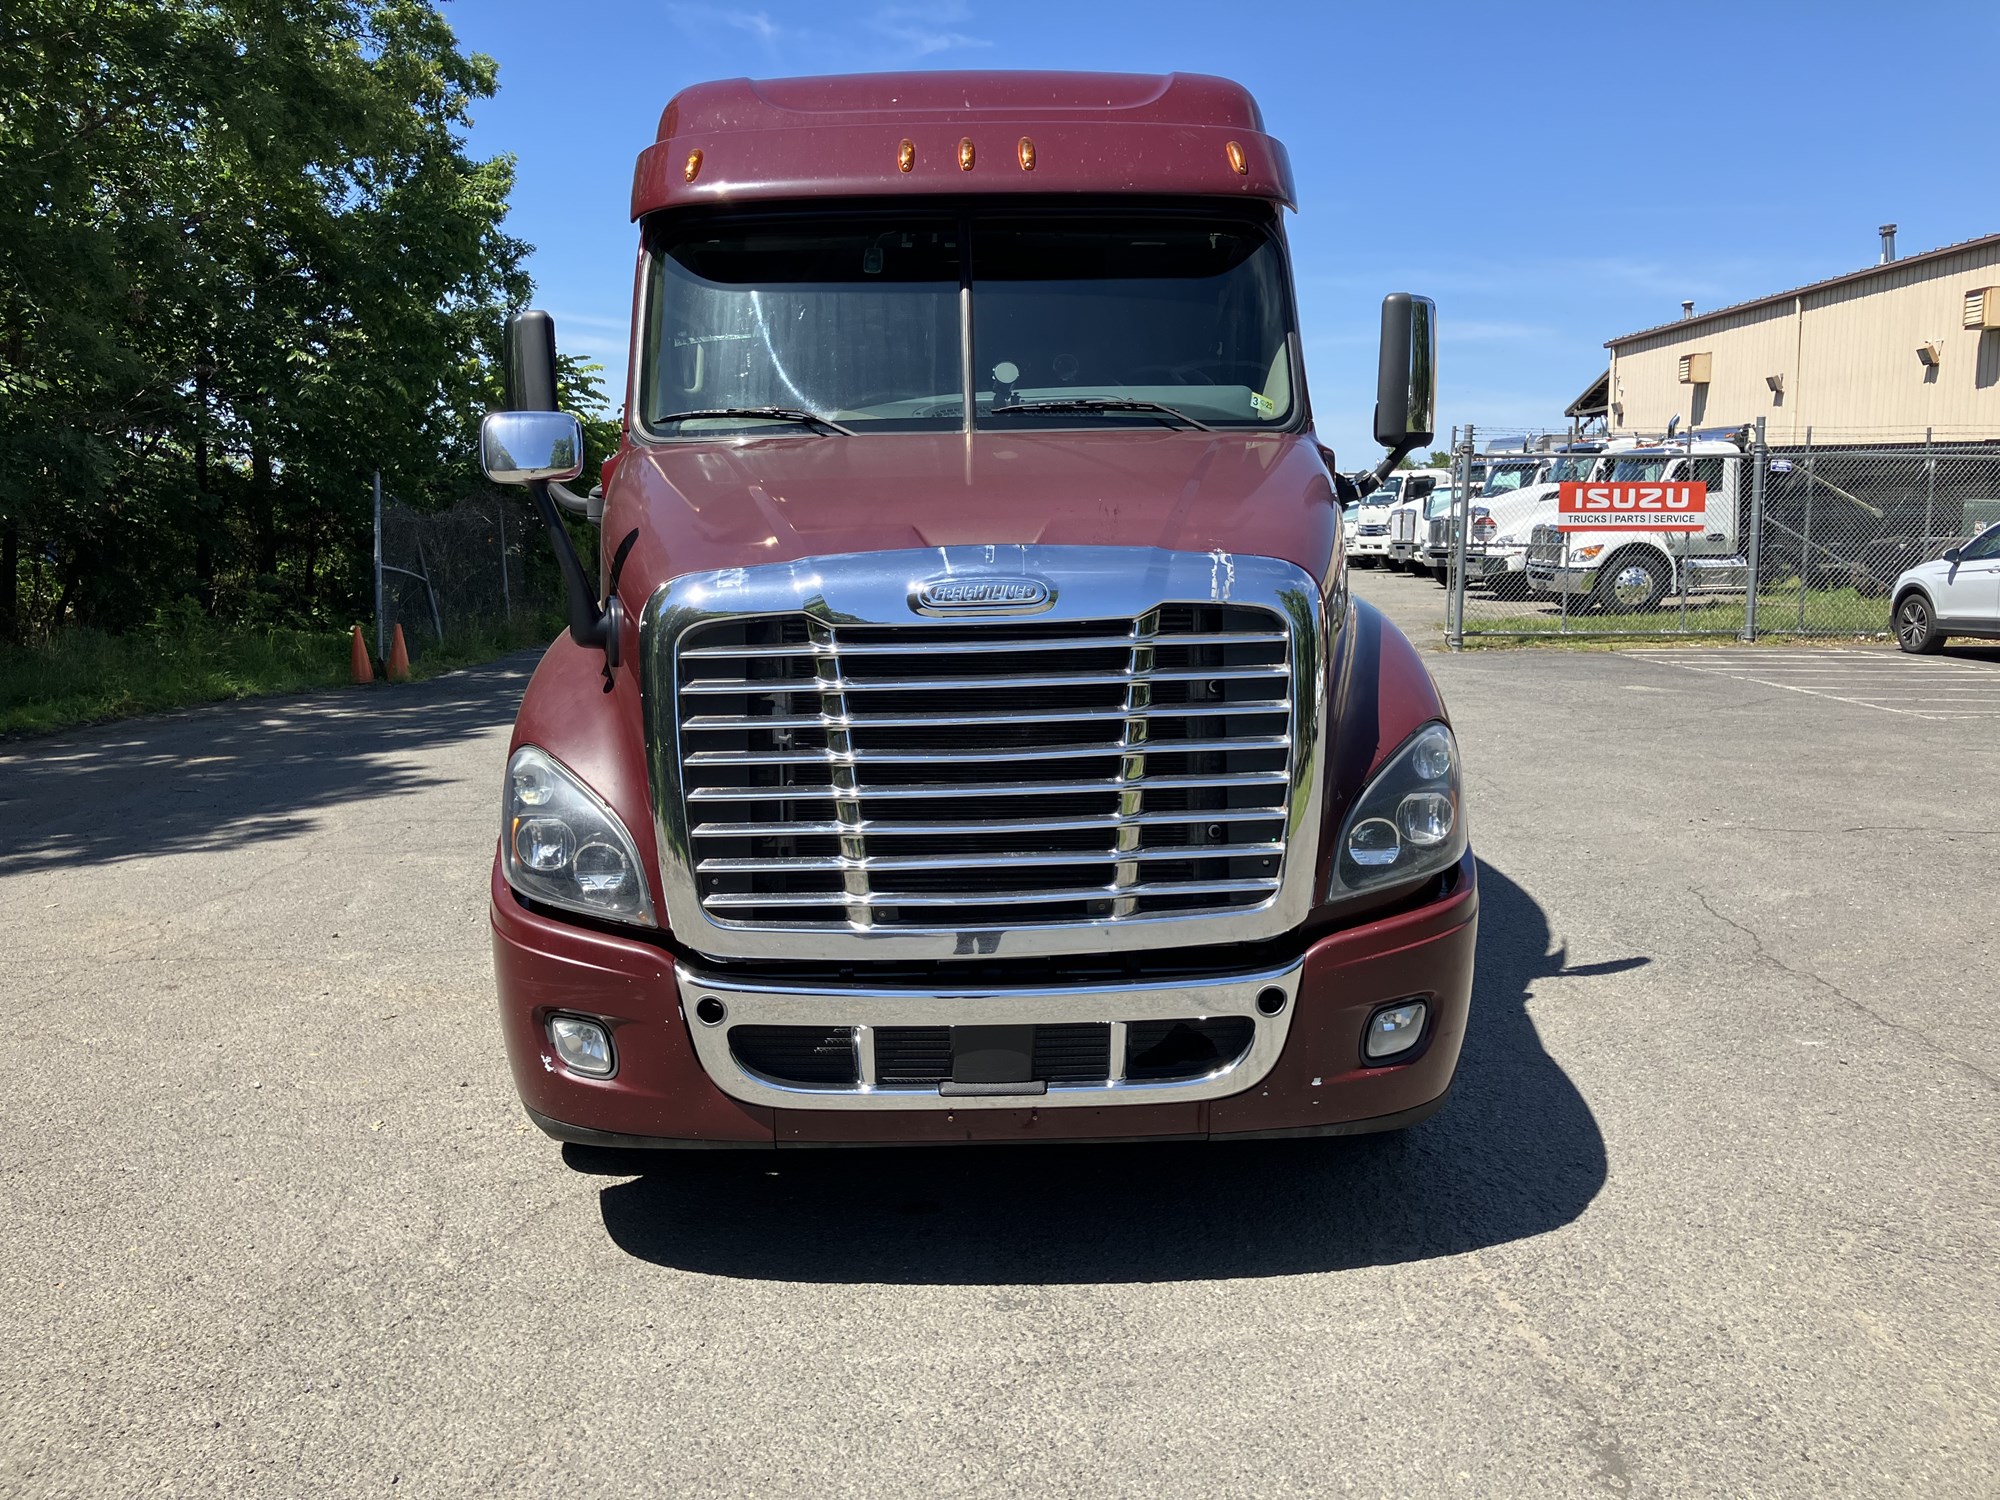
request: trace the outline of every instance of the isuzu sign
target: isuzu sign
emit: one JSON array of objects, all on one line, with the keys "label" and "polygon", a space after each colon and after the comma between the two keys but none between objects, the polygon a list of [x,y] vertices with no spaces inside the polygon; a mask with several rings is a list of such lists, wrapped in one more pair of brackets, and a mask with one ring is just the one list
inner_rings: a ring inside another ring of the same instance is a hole
[{"label": "isuzu sign", "polygon": [[1610,529],[1698,532],[1706,530],[1706,483],[1697,482],[1675,483],[1654,482],[1563,482],[1559,487],[1558,530],[1568,532]]}]

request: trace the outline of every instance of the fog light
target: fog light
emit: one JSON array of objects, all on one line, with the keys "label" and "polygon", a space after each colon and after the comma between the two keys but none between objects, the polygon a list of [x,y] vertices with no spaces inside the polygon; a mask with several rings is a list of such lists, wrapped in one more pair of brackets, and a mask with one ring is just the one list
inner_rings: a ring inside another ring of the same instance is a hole
[{"label": "fog light", "polygon": [[1370,1018],[1364,1040],[1364,1054],[1369,1061],[1376,1061],[1391,1058],[1412,1048],[1421,1037],[1427,1014],[1427,1004],[1423,1001],[1405,1001],[1377,1010]]},{"label": "fog light", "polygon": [[579,1017],[559,1015],[549,1018],[548,1029],[551,1040],[560,1059],[571,1071],[588,1076],[604,1078],[614,1071],[614,1057],[608,1032],[600,1023]]}]

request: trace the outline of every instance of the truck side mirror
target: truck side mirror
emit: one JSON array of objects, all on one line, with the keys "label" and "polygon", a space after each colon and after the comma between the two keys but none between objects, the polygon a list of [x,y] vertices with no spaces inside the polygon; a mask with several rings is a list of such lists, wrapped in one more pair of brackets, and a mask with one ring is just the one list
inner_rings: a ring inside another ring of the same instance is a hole
[{"label": "truck side mirror", "polygon": [[530,309],[508,318],[505,335],[508,404],[512,411],[556,411],[557,374],[555,336],[552,317],[546,312]]},{"label": "truck side mirror", "polygon": [[1383,300],[1378,375],[1378,389],[1374,425],[1376,442],[1406,452],[1435,438],[1436,309],[1432,299],[1395,292]]},{"label": "truck side mirror", "polygon": [[517,410],[487,414],[481,425],[481,464],[488,478],[497,484],[522,485],[542,481],[566,481],[580,476],[584,460],[583,435],[580,421],[573,415],[552,410]]}]

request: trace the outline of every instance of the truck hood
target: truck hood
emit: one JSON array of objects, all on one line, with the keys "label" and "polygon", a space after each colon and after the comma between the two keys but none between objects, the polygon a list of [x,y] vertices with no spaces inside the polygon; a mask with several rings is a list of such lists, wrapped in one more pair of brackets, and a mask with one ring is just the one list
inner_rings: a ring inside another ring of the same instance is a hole
[{"label": "truck hood", "polygon": [[1285,559],[1324,580],[1339,550],[1340,518],[1326,467],[1310,435],[1227,434],[1161,429],[1132,431],[829,436],[787,435],[732,442],[639,445],[625,449],[607,482],[602,541],[607,555],[638,531],[618,590],[632,611],[661,583],[683,574],[829,555],[911,548],[1006,544],[1145,546],[1201,553],[1217,550]]},{"label": "truck hood", "polygon": [[1474,499],[1473,504],[1487,509],[1494,524],[1496,541],[1515,540],[1525,542],[1533,524],[1544,519],[1553,519],[1560,489],[1558,483],[1522,487],[1515,491],[1486,500]]}]

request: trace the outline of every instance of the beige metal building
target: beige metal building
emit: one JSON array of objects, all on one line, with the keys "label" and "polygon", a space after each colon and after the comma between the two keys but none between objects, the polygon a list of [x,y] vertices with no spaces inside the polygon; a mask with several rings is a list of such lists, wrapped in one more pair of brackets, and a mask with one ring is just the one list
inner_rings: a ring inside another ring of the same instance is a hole
[{"label": "beige metal building", "polygon": [[1612,339],[1605,387],[1592,389],[1614,431],[1658,432],[1677,416],[1683,427],[1732,426],[1764,417],[1773,446],[1803,445],[1811,428],[1814,445],[1921,442],[1929,429],[1940,443],[2000,438],[2000,233],[1896,259],[1893,226],[1883,226],[1884,260],[1866,269]]}]

